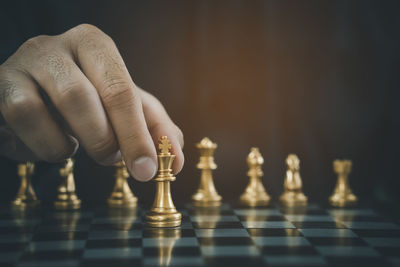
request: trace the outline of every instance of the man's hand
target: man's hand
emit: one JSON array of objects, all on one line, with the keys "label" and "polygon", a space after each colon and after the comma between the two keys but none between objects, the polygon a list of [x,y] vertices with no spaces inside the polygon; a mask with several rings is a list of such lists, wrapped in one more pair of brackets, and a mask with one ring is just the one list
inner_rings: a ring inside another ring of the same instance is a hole
[{"label": "man's hand", "polygon": [[[94,26],[82,24],[58,36],[39,36],[26,41],[0,68],[0,111],[10,130],[3,129],[0,133],[4,147],[8,147],[8,151],[2,152],[8,156],[20,158],[30,151],[40,159],[52,162],[60,161],[73,155],[80,143],[89,155],[98,162],[105,165],[113,164],[123,158],[129,170],[136,179],[146,182],[156,174],[157,162],[155,144],[160,136],[167,135],[171,141],[174,153],[177,157],[173,167],[175,173],[179,172],[183,165],[183,136],[181,131],[171,120],[162,105],[157,99],[134,84],[121,56],[111,38]],[[20,149],[15,140],[20,140],[27,146]],[[14,133],[18,138],[11,138]]]}]

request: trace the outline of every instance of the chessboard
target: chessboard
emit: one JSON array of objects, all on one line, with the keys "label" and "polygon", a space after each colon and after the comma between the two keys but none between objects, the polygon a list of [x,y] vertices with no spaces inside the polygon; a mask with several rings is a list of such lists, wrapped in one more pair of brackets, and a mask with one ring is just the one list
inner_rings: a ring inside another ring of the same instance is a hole
[{"label": "chessboard", "polygon": [[367,208],[324,208],[318,205],[310,204],[305,207],[285,208],[276,205],[260,208],[243,207],[224,203],[219,207],[203,208],[194,207],[190,204],[180,206],[178,202],[177,208],[182,214],[182,226],[175,228],[147,228],[144,220],[145,210],[139,206],[135,209],[122,209],[103,207],[83,207],[79,210],[71,211],[57,211],[44,207],[28,210],[19,210],[8,206],[0,209],[0,266],[97,266],[256,266],[400,266],[400,225],[382,215],[378,211]]}]

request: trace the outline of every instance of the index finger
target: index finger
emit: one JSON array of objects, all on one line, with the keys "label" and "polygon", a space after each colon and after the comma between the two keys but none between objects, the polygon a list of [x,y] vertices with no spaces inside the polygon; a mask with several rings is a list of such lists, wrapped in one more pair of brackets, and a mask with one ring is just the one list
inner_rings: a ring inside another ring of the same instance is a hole
[{"label": "index finger", "polygon": [[157,170],[157,159],[155,147],[145,121],[140,95],[136,86],[132,80],[130,75],[118,50],[111,38],[95,27],[90,25],[81,25],[66,33],[66,38],[71,38],[71,51],[85,74],[97,90],[116,136],[123,157],[129,170],[135,178],[142,181],[146,181],[152,178],[155,174]]}]

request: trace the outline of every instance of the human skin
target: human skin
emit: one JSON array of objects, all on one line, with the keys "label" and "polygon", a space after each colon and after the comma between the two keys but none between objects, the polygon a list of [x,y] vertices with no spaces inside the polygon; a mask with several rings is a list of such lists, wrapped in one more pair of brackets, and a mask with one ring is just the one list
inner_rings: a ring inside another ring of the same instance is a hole
[{"label": "human skin", "polygon": [[0,111],[5,123],[0,130],[0,153],[16,160],[42,160],[50,162],[58,162],[72,156],[80,144],[96,162],[105,165],[111,165],[123,159],[129,171],[137,180],[147,181],[155,175],[157,168],[156,146],[161,135],[167,135],[172,145],[172,151],[176,156],[173,167],[174,174],[182,170],[184,159],[182,149],[184,144],[182,132],[170,118],[161,103],[152,95],[135,85],[113,40],[94,25],[83,24],[75,27],[62,34],[55,36],[38,36],[28,40],[0,66]]}]

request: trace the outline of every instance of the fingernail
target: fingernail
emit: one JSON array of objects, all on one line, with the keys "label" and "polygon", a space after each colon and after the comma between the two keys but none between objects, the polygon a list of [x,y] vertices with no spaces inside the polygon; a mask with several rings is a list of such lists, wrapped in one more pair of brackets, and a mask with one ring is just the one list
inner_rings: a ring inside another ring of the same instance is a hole
[{"label": "fingernail", "polygon": [[134,177],[138,180],[143,181],[147,181],[154,177],[156,173],[157,169],[156,165],[153,160],[149,157],[143,157],[138,158],[134,161],[131,168],[131,172]]},{"label": "fingernail", "polygon": [[121,161],[122,159],[121,153],[118,149],[118,151],[112,154],[103,160],[102,163],[105,165],[112,165],[116,163]]}]

